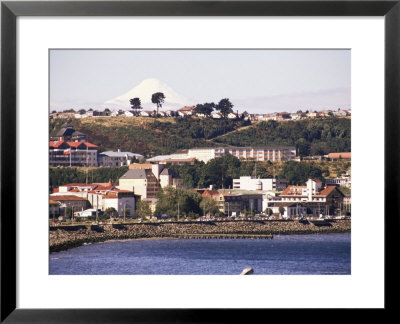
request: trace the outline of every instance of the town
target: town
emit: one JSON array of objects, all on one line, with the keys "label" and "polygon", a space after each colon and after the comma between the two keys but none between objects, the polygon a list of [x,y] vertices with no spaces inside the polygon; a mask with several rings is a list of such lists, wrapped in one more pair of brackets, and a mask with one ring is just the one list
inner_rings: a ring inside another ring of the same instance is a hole
[{"label": "town", "polygon": [[[54,168],[65,167],[86,169],[86,178],[84,183],[62,183],[58,186],[50,189],[49,216],[51,224],[87,222],[92,223],[123,222],[195,221],[214,220],[241,220],[245,219],[266,220],[291,219],[302,220],[307,219],[316,220],[349,218],[351,214],[351,169],[349,168],[340,176],[321,179],[311,177],[298,184],[288,184],[288,179],[274,175],[267,177],[262,177],[255,172],[249,172],[227,181],[224,177],[224,169],[237,167],[243,161],[251,161],[255,163],[268,163],[272,166],[292,161],[296,162],[301,161],[295,146],[261,146],[239,147],[226,146],[216,147],[193,147],[166,155],[158,155],[145,158],[142,154],[118,150],[98,152],[99,147],[89,141],[88,136],[66,122],[58,131],[50,135],[49,154],[49,165]],[[208,173],[216,172],[216,180],[206,187],[204,182],[190,187],[179,173],[180,168],[188,168],[200,165],[205,168],[214,163],[218,167],[208,168]],[[101,182],[89,182],[88,168],[112,168],[119,168],[126,171],[115,181]],[[331,161],[351,161],[351,152],[333,152],[316,158]],[[345,117],[350,115],[346,110]]]}]

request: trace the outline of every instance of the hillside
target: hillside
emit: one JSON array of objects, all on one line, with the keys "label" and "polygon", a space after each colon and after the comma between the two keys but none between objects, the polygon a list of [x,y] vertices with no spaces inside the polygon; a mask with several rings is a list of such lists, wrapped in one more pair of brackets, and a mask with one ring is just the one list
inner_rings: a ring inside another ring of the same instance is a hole
[{"label": "hillside", "polygon": [[[244,120],[223,120],[188,118],[161,118],[157,119],[145,117],[95,117],[97,118],[73,119],[68,121],[73,125],[75,129],[88,135],[89,141],[99,146],[101,151],[119,149],[133,152],[148,156],[163,154],[169,154],[181,149],[196,147],[237,146],[293,145],[297,148],[301,156],[326,154],[330,152],[338,152],[351,151],[351,120],[340,118],[313,119],[294,121],[277,122],[273,121],[252,123]],[[68,120],[62,119],[50,120],[49,130],[50,134],[56,131]]]}]

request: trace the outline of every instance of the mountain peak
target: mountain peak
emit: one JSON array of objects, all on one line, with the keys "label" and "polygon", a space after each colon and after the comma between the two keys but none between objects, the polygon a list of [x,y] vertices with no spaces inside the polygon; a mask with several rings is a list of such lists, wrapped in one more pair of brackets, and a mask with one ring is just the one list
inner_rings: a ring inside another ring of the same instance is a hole
[{"label": "mountain peak", "polygon": [[140,99],[143,107],[146,108],[154,108],[154,105],[151,101],[151,95],[157,92],[162,92],[165,96],[165,100],[163,108],[178,108],[189,104],[188,99],[181,95],[176,92],[165,83],[158,79],[154,78],[146,78],[136,86],[127,92],[117,97],[112,99],[105,102],[105,105],[110,106],[118,106],[118,108],[127,109],[130,107],[129,100],[136,97]]}]

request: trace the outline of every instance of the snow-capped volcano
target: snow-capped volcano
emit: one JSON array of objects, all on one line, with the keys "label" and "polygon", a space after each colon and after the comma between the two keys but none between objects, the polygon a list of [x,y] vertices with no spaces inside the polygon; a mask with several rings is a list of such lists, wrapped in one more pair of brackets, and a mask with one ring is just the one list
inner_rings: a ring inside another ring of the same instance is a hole
[{"label": "snow-capped volcano", "polygon": [[163,82],[157,79],[153,78],[149,78],[144,80],[138,85],[127,92],[117,97],[112,99],[105,102],[104,105],[108,107],[114,107],[122,109],[130,109],[130,99],[135,98],[140,98],[143,108],[149,108],[153,109],[154,105],[151,101],[152,94],[158,92],[162,92],[165,96],[165,100],[163,105],[163,109],[178,108],[182,107],[186,105],[190,104],[189,100],[176,92]]}]

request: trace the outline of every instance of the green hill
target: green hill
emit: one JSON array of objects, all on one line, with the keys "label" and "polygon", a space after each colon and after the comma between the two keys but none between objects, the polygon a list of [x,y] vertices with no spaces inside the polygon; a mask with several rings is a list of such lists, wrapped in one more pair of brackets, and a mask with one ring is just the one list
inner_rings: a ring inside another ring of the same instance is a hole
[{"label": "green hill", "polygon": [[[189,118],[160,118],[156,119],[145,117],[97,117],[95,118],[75,119],[69,120],[75,129],[88,135],[89,141],[99,146],[101,151],[120,149],[124,151],[129,151],[148,156],[163,154],[169,154],[181,149],[196,147],[239,146],[292,145],[296,146],[301,156],[326,154],[330,152],[346,152],[351,151],[351,120],[343,118],[330,118],[307,120],[277,122],[273,121],[252,123],[244,120],[222,120]],[[54,134],[66,120],[50,120],[49,132]]]}]

